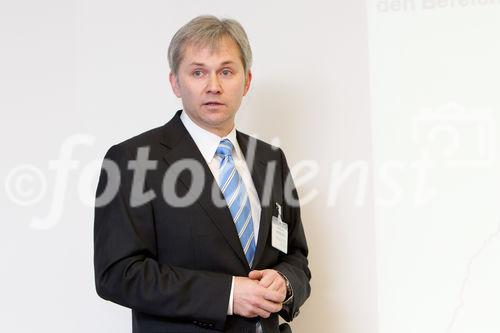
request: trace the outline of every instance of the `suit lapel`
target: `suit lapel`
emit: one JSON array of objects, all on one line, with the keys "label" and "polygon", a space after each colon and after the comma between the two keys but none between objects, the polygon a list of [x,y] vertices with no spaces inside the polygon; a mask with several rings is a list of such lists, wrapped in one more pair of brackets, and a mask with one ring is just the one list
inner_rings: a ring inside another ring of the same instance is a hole
[{"label": "suit lapel", "polygon": [[[180,110],[170,122],[166,124],[163,137],[162,144],[170,149],[163,157],[170,166],[177,161],[185,159],[197,161],[203,167],[204,173],[204,185],[200,197],[196,202],[201,206],[224,237],[237,256],[246,267],[248,266],[231,214],[227,206],[221,207],[217,207],[212,199],[212,186],[218,187],[212,173],[193,140],[185,128],[180,119]],[[188,189],[191,184],[192,177],[190,172],[184,172],[179,175],[179,179]],[[217,194],[220,200],[224,200],[221,191],[218,189]]]},{"label": "suit lapel", "polygon": [[254,261],[254,267],[257,266],[263,254],[266,244],[269,232],[271,219],[273,210],[271,204],[274,204],[270,195],[272,193],[264,193],[272,191],[270,188],[266,189],[264,185],[266,181],[266,174],[268,173],[267,177],[272,177],[273,175],[272,171],[266,172],[267,164],[261,153],[257,148],[257,140],[241,133],[237,131],[237,140],[244,155],[255,187],[261,204],[261,214],[260,219],[259,232]]}]

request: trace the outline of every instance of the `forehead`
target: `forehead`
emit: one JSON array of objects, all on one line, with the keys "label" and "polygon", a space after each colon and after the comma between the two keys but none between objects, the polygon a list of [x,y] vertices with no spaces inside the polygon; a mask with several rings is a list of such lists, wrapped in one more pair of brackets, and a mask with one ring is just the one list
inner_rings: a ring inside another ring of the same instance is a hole
[{"label": "forehead", "polygon": [[186,44],[182,53],[182,58],[181,65],[188,65],[194,62],[197,63],[215,63],[232,62],[243,65],[241,59],[241,53],[237,44],[230,37],[224,37],[214,43],[200,42],[193,42]]}]

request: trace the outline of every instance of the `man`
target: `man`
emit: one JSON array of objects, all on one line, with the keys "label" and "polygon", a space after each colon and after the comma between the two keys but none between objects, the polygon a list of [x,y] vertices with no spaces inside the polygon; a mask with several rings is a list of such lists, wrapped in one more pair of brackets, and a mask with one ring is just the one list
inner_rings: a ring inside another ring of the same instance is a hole
[{"label": "man", "polygon": [[[281,150],[235,130],[235,115],[251,84],[251,51],[246,34],[240,24],[233,20],[220,20],[212,16],[200,16],[187,23],[174,36],[169,47],[170,81],[174,94],[182,100],[183,108],[168,123],[113,146],[107,152],[97,188],[94,233],[94,258],[96,290],[101,297],[132,309],[133,332],[254,332],[278,333],[278,314],[288,321],[297,316],[300,307],[310,295],[310,273],[307,259],[308,249],[301,221],[297,195],[286,160]],[[115,189],[116,195],[108,196]]]}]

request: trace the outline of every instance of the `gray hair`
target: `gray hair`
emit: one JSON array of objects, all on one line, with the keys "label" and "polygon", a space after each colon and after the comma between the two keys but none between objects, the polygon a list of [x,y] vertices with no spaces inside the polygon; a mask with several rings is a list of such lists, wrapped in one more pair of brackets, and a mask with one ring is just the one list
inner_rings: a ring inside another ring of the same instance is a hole
[{"label": "gray hair", "polygon": [[213,50],[217,49],[222,38],[227,37],[231,38],[237,45],[240,51],[240,56],[245,72],[248,73],[252,63],[252,52],[247,35],[240,23],[233,19],[218,19],[217,17],[209,15],[203,15],[193,19],[183,26],[176,32],[171,41],[168,50],[168,59],[170,68],[173,73],[177,75],[180,63],[182,60],[186,46],[191,44],[202,47],[209,47]]}]

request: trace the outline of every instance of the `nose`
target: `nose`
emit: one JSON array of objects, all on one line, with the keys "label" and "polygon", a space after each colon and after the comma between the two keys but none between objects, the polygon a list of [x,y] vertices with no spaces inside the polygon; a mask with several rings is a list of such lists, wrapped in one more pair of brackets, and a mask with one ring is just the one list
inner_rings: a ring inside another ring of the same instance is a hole
[{"label": "nose", "polygon": [[206,89],[207,93],[218,94],[222,93],[222,86],[220,83],[218,75],[215,73],[213,73],[209,75],[209,76]]}]

